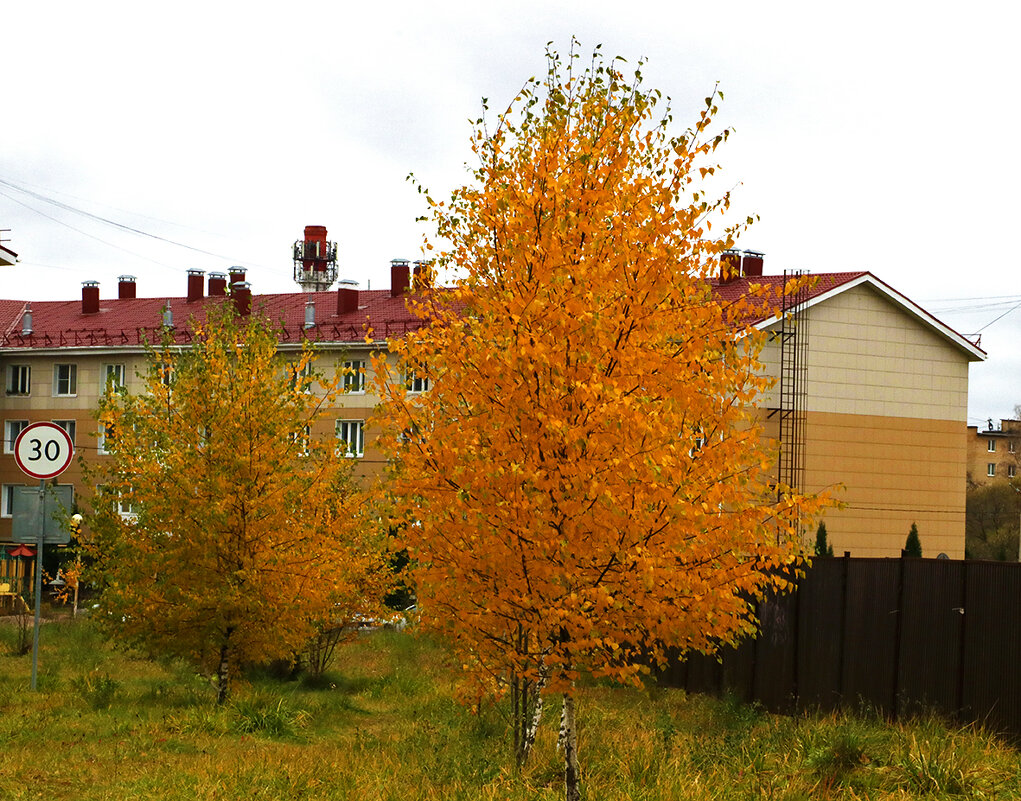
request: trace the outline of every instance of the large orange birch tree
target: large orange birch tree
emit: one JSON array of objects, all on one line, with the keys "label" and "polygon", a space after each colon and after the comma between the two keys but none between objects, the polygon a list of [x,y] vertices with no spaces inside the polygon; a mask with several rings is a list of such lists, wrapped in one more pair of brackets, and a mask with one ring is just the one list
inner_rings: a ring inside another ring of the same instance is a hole
[{"label": "large orange birch tree", "polygon": [[418,306],[428,325],[391,345],[397,365],[378,364],[386,447],[393,453],[392,494],[402,504],[423,624],[449,632],[478,691],[513,695],[517,757],[523,761],[534,736],[535,696],[562,692],[568,799],[578,797],[574,683],[582,673],[633,682],[670,647],[703,651],[753,631],[750,603],[768,588],[783,585],[782,572],[801,551],[800,525],[819,503],[775,483],[774,456],[753,404],[769,382],[756,359],[764,339],[747,321],[780,301],[760,288],[731,306],[714,301],[710,281],[737,229],[711,230],[729,198],[707,199],[702,180],[717,168],[708,161],[727,134],[708,135],[716,97],[708,98],[695,127],[671,136],[669,112],[657,116],[660,95],[595,55],[587,69],[550,53],[547,79],[531,80],[490,131],[480,119],[471,142],[480,162],[471,181],[442,203],[428,197],[439,240],[447,243],[437,263],[460,271],[455,289],[422,294]]},{"label": "large orange birch tree", "polygon": [[96,562],[93,576],[103,589],[97,618],[122,640],[152,652],[186,657],[217,680],[220,702],[227,697],[236,668],[247,663],[289,658],[302,650],[320,624],[376,610],[386,589],[385,540],[371,516],[360,512],[362,498],[350,479],[350,466],[332,433],[316,435],[316,418],[339,400],[343,377],[318,376],[311,370],[315,353],[307,346],[289,365],[277,355],[277,339],[268,322],[259,317],[237,318],[229,302],[208,309],[207,321],[195,327],[193,345],[152,348],[144,392],[133,396],[111,387],[98,408],[109,460],[98,460],[87,468],[95,493],[86,522],[86,547]]}]

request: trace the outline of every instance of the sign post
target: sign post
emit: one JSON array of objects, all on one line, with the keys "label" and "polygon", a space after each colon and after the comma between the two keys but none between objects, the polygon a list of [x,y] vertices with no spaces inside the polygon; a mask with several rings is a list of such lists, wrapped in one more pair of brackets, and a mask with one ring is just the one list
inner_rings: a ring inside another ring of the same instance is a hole
[{"label": "sign post", "polygon": [[73,444],[67,432],[61,427],[49,422],[40,422],[28,426],[20,433],[15,442],[15,459],[20,469],[31,477],[39,479],[39,523],[37,541],[35,588],[35,606],[31,684],[32,691],[37,689],[38,655],[42,586],[42,563],[46,526],[45,481],[64,472],[70,464],[73,457]]}]

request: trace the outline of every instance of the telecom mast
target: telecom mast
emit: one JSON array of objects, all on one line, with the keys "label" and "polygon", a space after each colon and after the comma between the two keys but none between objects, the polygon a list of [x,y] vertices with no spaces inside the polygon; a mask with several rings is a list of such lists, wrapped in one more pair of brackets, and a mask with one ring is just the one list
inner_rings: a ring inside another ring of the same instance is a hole
[{"label": "telecom mast", "polygon": [[296,241],[293,247],[294,269],[294,279],[301,287],[303,292],[315,292],[328,290],[337,279],[336,242],[326,241],[327,229],[323,226],[305,226],[304,231],[304,239]]}]

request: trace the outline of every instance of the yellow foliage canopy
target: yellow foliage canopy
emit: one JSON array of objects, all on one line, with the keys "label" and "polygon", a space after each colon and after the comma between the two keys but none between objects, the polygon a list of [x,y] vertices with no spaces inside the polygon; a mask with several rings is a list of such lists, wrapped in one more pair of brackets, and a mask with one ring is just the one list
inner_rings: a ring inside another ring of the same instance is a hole
[{"label": "yellow foliage canopy", "polygon": [[761,593],[800,552],[799,524],[822,503],[775,484],[774,455],[760,428],[753,402],[768,384],[757,360],[763,336],[745,321],[780,303],[763,289],[730,306],[714,301],[710,280],[737,230],[710,237],[710,221],[729,201],[707,202],[698,187],[700,162],[711,156],[726,134],[702,141],[716,107],[710,97],[696,127],[675,138],[653,116],[658,96],[598,61],[581,75],[554,65],[544,87],[533,80],[487,134],[481,122],[472,140],[480,161],[472,184],[455,190],[449,203],[430,200],[439,237],[450,244],[438,260],[463,274],[456,289],[422,298],[418,310],[432,323],[391,346],[403,371],[429,375],[431,391],[413,395],[378,362],[385,444],[395,458],[392,492],[404,505],[406,544],[413,559],[423,622],[451,631],[476,678],[550,674],[549,690],[564,689],[581,671],[633,680],[645,655],[661,659],[666,645],[705,650],[750,630],[748,600]]},{"label": "yellow foliage canopy", "polygon": [[305,646],[317,623],[373,611],[381,595],[386,572],[378,528],[359,514],[359,497],[349,478],[349,466],[332,435],[315,436],[316,417],[339,398],[342,377],[320,378],[310,372],[314,353],[306,347],[295,364],[284,365],[277,356],[277,339],[265,321],[255,316],[240,321],[227,304],[211,309],[191,348],[153,348],[144,394],[128,395],[111,388],[101,403],[99,417],[111,458],[89,467],[95,494],[87,523],[92,535],[87,544],[95,558],[103,588],[100,615],[121,637],[157,652],[185,655],[212,672],[242,663],[291,657]]}]

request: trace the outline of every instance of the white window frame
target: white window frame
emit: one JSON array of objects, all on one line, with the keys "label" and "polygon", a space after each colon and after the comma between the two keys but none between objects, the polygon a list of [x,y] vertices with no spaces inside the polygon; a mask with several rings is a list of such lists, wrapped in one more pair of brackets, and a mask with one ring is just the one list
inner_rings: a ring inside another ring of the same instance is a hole
[{"label": "white window frame", "polygon": [[408,393],[420,393],[427,392],[430,388],[431,382],[429,377],[421,375],[418,371],[412,371],[406,374],[405,384]]},{"label": "white window frame", "polygon": [[1016,452],[1016,444],[1014,440],[1008,440],[1008,452],[1012,454]]},{"label": "white window frame", "polygon": [[1016,477],[1016,465],[1008,465],[1007,472],[1007,477],[1012,478]]},{"label": "white window frame", "polygon": [[97,442],[97,454],[102,455],[109,455],[110,451],[106,447],[107,428],[105,423],[100,422],[98,427]]},{"label": "white window frame", "polygon": [[995,463],[987,463],[987,477],[995,477],[996,474],[995,469]]},{"label": "white window frame", "polygon": [[343,388],[347,394],[365,394],[366,372],[366,364],[365,360],[348,360],[343,363],[344,375]]},{"label": "white window frame", "polygon": [[126,386],[126,371],[124,363],[104,363],[101,370],[102,382],[101,390],[104,391],[112,382],[115,389],[124,389]]},{"label": "white window frame", "polygon": [[338,443],[337,454],[346,458],[362,458],[364,454],[364,420],[348,419],[337,419],[335,425],[335,436],[339,443],[343,443],[343,450]]},{"label": "white window frame", "polygon": [[26,485],[10,484],[3,484],[0,488],[0,518],[13,518],[13,498],[16,491]]},{"label": "white window frame", "polygon": [[3,454],[14,454],[14,446],[18,436],[29,424],[29,420],[9,419],[4,421],[4,437]]},{"label": "white window frame", "polygon": [[987,441],[987,452],[995,452],[996,448],[996,443],[995,439],[989,438]]},{"label": "white window frame", "polygon": [[309,425],[305,425],[300,434],[296,433],[292,433],[290,436],[291,442],[299,445],[299,452],[301,456],[308,456],[311,433],[311,429]]},{"label": "white window frame", "polygon": [[68,435],[71,440],[73,447],[76,443],[76,419],[64,419],[62,420],[52,420],[51,422],[64,430]]},{"label": "white window frame", "polygon": [[31,395],[31,365],[25,364],[8,364],[6,371],[6,396],[13,396],[26,397]]},{"label": "white window frame", "polygon": [[[77,397],[77,363],[55,363],[53,373],[53,397]],[[66,377],[61,377],[61,372],[65,367],[67,373]],[[61,391],[61,384],[65,382],[67,391]]]}]

